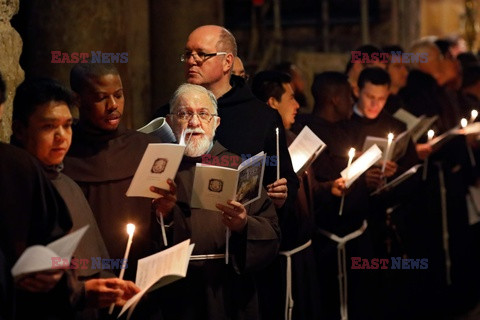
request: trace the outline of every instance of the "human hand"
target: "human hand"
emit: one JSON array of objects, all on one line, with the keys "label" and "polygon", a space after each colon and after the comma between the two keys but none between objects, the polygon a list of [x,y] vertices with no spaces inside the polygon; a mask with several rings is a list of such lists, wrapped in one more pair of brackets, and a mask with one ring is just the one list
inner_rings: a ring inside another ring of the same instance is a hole
[{"label": "human hand", "polygon": [[54,288],[60,280],[64,274],[64,270],[50,270],[46,271],[33,273],[21,278],[17,282],[17,286],[23,290],[32,292],[37,293],[44,293],[48,292]]},{"label": "human hand", "polygon": [[277,209],[282,207],[285,203],[286,199],[288,195],[287,179],[286,178],[282,178],[280,179],[275,181],[274,183],[267,185],[267,194],[273,202],[275,206]]},{"label": "human hand", "polygon": [[332,182],[331,192],[333,196],[341,197],[345,192],[347,190],[344,178],[339,178]]},{"label": "human hand", "polygon": [[432,146],[428,143],[417,143],[415,147],[416,149],[417,154],[420,160],[424,160],[428,157],[430,156],[430,155],[433,151]]},{"label": "human hand", "polygon": [[388,178],[394,175],[396,172],[398,168],[398,166],[396,162],[391,161],[387,161],[385,166],[385,170],[383,174],[383,176]]},{"label": "human hand", "polygon": [[102,308],[110,306],[113,302],[117,306],[122,306],[133,296],[141,290],[132,282],[123,280],[116,278],[107,278],[105,279],[90,279],[85,282],[85,290],[87,305],[94,308]]},{"label": "human hand", "polygon": [[380,168],[375,167],[366,171],[365,176],[366,184],[368,189],[373,190],[377,189],[378,188],[384,183],[383,175]]},{"label": "human hand", "polygon": [[173,180],[167,178],[167,182],[170,188],[168,191],[157,187],[151,186],[149,190],[160,195],[160,197],[153,200],[152,203],[155,208],[157,217],[161,214],[165,218],[167,217],[175,205],[177,200],[177,196],[176,193],[177,189],[176,185]]},{"label": "human hand", "polygon": [[236,201],[230,200],[226,203],[231,206],[227,206],[219,203],[215,206],[222,211],[223,217],[223,222],[229,229],[233,231],[240,232],[244,229],[247,223],[247,213],[245,207],[240,203]]}]

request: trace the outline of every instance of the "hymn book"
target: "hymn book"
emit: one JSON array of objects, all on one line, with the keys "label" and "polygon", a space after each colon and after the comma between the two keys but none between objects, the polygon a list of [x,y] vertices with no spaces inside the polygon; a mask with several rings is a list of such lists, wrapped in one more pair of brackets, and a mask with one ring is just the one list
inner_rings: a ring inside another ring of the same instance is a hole
[{"label": "hymn book", "polygon": [[158,117],[151,121],[146,125],[136,130],[138,131],[156,136],[161,139],[162,142],[167,143],[172,143],[176,141],[176,139],[171,128],[166,121],[165,117]]},{"label": "hymn book", "polygon": [[245,206],[260,198],[261,194],[266,156],[263,151],[256,155],[243,161],[236,169],[226,167],[209,165],[198,163],[196,164],[191,201],[191,207],[216,211],[220,211],[216,206],[217,203],[226,204],[228,200],[236,200]]},{"label": "hymn book", "polygon": [[[389,161],[396,161],[405,155],[410,139],[410,132],[407,130],[395,137],[394,138],[389,149],[387,156],[382,159]],[[369,148],[373,145],[377,145],[384,154],[387,150],[388,142],[387,138],[376,137],[372,136],[367,136],[364,143],[363,148],[363,152]]]},{"label": "hymn book", "polygon": [[190,238],[176,245],[162,251],[139,260],[138,261],[135,284],[142,290],[126,302],[118,316],[119,317],[127,310],[129,309],[127,320],[131,316],[137,304],[146,293],[158,289],[182,278],[186,277],[189,261],[195,244],[190,244]]},{"label": "hymn book", "polygon": [[404,172],[403,173],[393,180],[387,183],[370,194],[371,196],[383,193],[384,192],[389,191],[391,190],[405,181],[416,173],[421,166],[422,168],[422,164],[417,164],[412,167]]},{"label": "hymn book", "polygon": [[416,117],[402,108],[400,108],[393,116],[407,125],[407,129],[411,134],[412,141],[416,143],[421,136],[428,130],[429,130],[438,118],[438,116],[426,117],[428,116],[423,115],[419,117]]},{"label": "hymn book", "polygon": [[307,169],[315,160],[319,155],[327,146],[324,142],[313,133],[306,125],[288,148],[290,156],[292,161],[292,165],[294,170],[297,175]]},{"label": "hymn book", "polygon": [[150,186],[154,186],[162,189],[169,190],[170,188],[167,183],[167,179],[174,179],[178,170],[179,166],[184,154],[185,145],[168,143],[149,143],[128,189],[126,195],[130,197],[137,197],[158,198],[159,194],[150,191]]},{"label": "hymn book", "polygon": [[[69,268],[71,258],[80,241],[89,227],[88,225],[85,226],[54,241],[45,246],[41,245],[34,245],[27,248],[22,254],[11,269],[11,272],[14,278],[21,277],[30,273],[50,270],[54,269]],[[61,258],[61,266],[57,266],[53,264],[54,258],[57,262],[57,258]]]},{"label": "hymn book", "polygon": [[359,177],[382,157],[382,152],[377,145],[374,144],[366,151],[356,160],[348,167],[344,169],[341,173],[341,177],[345,179],[346,188],[349,188],[358,177]]}]

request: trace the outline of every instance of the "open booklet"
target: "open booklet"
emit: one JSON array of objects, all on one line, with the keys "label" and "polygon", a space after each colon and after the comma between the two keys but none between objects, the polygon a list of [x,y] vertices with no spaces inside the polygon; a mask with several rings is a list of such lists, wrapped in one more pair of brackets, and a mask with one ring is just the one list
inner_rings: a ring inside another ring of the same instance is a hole
[{"label": "open booklet", "polygon": [[417,117],[405,110],[401,108],[396,112],[392,115],[399,120],[403,121],[407,126],[407,130],[411,133],[411,137],[413,142],[417,142],[420,137],[433,125],[438,118],[437,116],[428,117],[424,115]]},{"label": "open booklet", "polygon": [[45,246],[41,245],[34,245],[27,248],[22,254],[11,269],[12,277],[21,277],[30,273],[50,270],[55,269],[69,268],[71,258],[80,241],[89,227],[88,225],[85,226],[54,241]]},{"label": "open booklet", "polygon": [[136,130],[145,133],[154,135],[160,138],[162,142],[167,143],[175,142],[176,140],[172,130],[166,121],[165,117],[158,117],[151,121],[146,125]]},{"label": "open booklet", "polygon": [[423,164],[417,164],[412,167],[404,172],[396,178],[393,180],[387,183],[370,194],[371,196],[379,194],[390,190],[394,188],[406,180],[410,177],[415,174],[422,165]]},{"label": "open booklet", "polygon": [[315,160],[318,156],[327,146],[323,141],[314,134],[308,126],[305,126],[296,138],[291,144],[288,148],[294,170],[297,175],[307,169]]},{"label": "open booklet", "polygon": [[[407,150],[410,139],[410,133],[408,130],[403,132],[394,138],[389,149],[389,151],[386,157],[386,161],[396,161],[405,155]],[[364,143],[363,147],[363,151],[367,150],[370,147],[375,144],[379,147],[383,154],[386,152],[388,147],[388,139],[384,138],[371,136],[367,136]]]},{"label": "open booklet", "polygon": [[157,198],[158,194],[150,191],[150,186],[155,186],[162,189],[169,190],[169,185],[166,183],[168,178],[173,180],[175,177],[184,154],[185,145],[168,143],[150,143],[147,147],[130,185],[126,193],[127,196],[132,197],[138,197]]},{"label": "open booklet", "polygon": [[216,206],[217,203],[225,204],[229,200],[235,200],[246,205],[260,198],[262,186],[266,155],[263,151],[242,162],[237,169],[225,167],[208,165],[197,163],[195,170],[191,202],[191,208],[201,208],[216,211],[220,211]]},{"label": "open booklet", "polygon": [[190,244],[190,239],[188,239],[172,247],[139,260],[138,263],[135,284],[142,290],[126,302],[118,316],[119,317],[127,310],[129,309],[127,320],[131,316],[137,304],[146,293],[167,285],[186,276],[190,258],[195,244]]},{"label": "open booklet", "polygon": [[356,160],[351,164],[351,166],[346,168],[340,173],[342,178],[344,178],[346,182],[346,188],[349,188],[358,177],[359,177],[382,157],[382,152],[377,145],[374,144],[366,151]]}]

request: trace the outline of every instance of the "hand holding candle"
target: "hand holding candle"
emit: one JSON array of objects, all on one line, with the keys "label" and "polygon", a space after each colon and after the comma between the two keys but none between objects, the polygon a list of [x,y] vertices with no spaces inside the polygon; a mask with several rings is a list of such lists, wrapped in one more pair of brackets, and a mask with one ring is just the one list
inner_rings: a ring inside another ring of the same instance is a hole
[{"label": "hand holding candle", "polygon": [[[124,256],[122,263],[121,270],[119,275],[119,279],[122,280],[124,276],[126,266],[128,257],[132,242],[133,236],[135,229],[135,225],[131,223],[127,224],[127,232],[129,236]],[[115,305],[113,304],[112,303],[109,310],[109,314],[112,314]]]},{"label": "hand holding candle", "polygon": [[384,160],[382,166],[382,171],[381,169],[382,174],[384,174],[387,161],[388,161],[388,157],[390,152],[391,145],[394,138],[394,137],[393,133],[389,133],[387,137],[388,138],[388,142],[386,152],[385,150]]},{"label": "hand holding candle", "polygon": [[[355,155],[356,150],[354,148],[350,148],[349,152],[348,153],[349,158],[347,168],[346,174],[345,183],[346,184],[349,178],[350,171],[350,167],[353,159]],[[345,194],[342,194],[341,202],[340,205],[339,214],[341,217],[343,210],[345,196]]]}]

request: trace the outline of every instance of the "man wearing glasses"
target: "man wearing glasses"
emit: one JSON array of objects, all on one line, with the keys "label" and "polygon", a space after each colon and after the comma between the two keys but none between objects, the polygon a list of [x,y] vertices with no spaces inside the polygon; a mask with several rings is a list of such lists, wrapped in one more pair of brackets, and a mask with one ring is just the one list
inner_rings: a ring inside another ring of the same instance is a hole
[{"label": "man wearing glasses", "polygon": [[[185,139],[187,146],[175,180],[176,184],[174,188],[175,197],[168,196],[165,191],[154,188],[151,190],[164,196],[154,201],[163,203],[162,207],[172,209],[162,211],[169,235],[173,240],[173,245],[189,237],[195,245],[186,278],[163,288],[158,292],[161,296],[158,302],[165,320],[202,319],[259,319],[257,307],[258,302],[253,277],[255,271],[265,267],[275,257],[278,250],[280,232],[274,207],[264,189],[260,199],[246,206],[232,199],[226,203],[217,203],[218,211],[191,208],[186,204],[190,203],[196,163],[201,162],[204,155],[229,160],[225,165],[236,168],[242,159],[228,151],[219,143],[214,141],[215,132],[221,123],[217,113],[216,99],[212,93],[201,86],[183,83],[176,91],[170,103],[170,113],[167,117],[167,121],[179,141],[183,131],[187,132]],[[230,259],[227,265],[225,261],[226,243],[225,228],[230,229],[229,246]],[[218,188],[216,183],[211,187]]]}]

